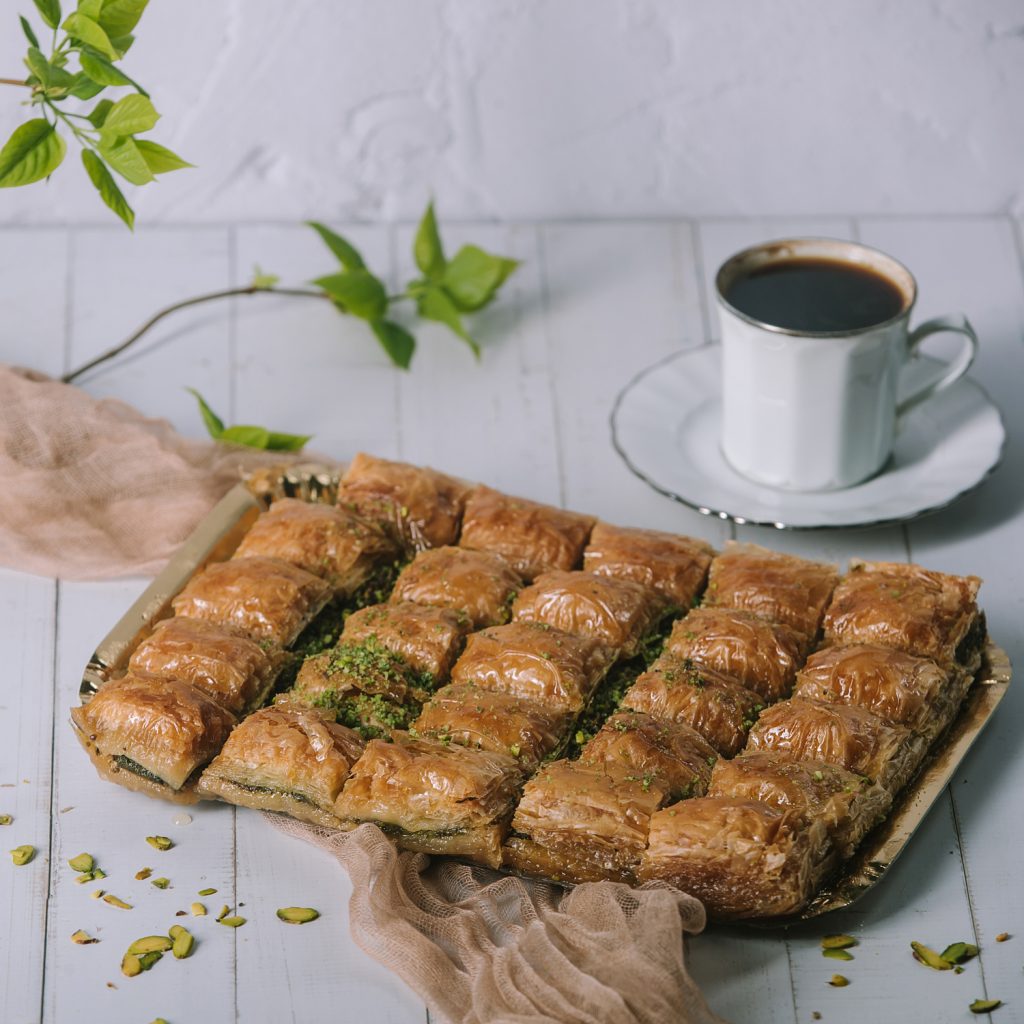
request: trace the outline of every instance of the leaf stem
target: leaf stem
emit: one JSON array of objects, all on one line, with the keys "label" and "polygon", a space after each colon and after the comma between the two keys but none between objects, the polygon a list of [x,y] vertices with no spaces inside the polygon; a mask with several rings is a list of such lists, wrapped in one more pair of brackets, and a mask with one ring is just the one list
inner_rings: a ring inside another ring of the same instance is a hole
[{"label": "leaf stem", "polygon": [[29,87],[29,83],[25,80],[21,80],[13,78],[0,77],[0,84],[14,86]]},{"label": "leaf stem", "polygon": [[250,285],[206,293],[171,304],[154,314],[124,341],[61,377],[61,382],[70,383],[88,371],[121,354],[143,337],[147,332],[168,315],[186,308],[208,302],[230,297],[266,294],[307,298],[330,299],[325,292],[299,288],[261,287]]}]

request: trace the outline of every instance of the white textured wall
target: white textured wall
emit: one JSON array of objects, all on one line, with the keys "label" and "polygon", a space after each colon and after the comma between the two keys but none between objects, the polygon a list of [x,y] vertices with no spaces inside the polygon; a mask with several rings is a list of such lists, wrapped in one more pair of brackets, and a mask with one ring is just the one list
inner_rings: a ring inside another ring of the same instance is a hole
[{"label": "white textured wall", "polygon": [[[1024,211],[1024,1],[1013,0],[352,0],[153,0],[125,68],[149,87],[165,119],[157,136],[200,166],[137,192],[134,201],[143,220],[295,219],[306,216],[371,220],[413,217],[432,189],[446,217],[549,218],[771,213]],[[76,153],[48,186],[0,193],[0,222],[104,219],[87,195]],[[17,72],[21,45],[15,14],[32,10],[31,0],[0,0],[0,76]],[[16,89],[0,89],[0,132],[8,133],[18,114]]]}]

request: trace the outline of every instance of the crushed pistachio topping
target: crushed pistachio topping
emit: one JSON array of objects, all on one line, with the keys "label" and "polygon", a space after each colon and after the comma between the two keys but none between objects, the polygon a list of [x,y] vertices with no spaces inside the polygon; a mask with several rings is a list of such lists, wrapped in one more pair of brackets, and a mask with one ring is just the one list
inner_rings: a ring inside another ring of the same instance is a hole
[{"label": "crushed pistachio topping", "polygon": [[84,930],[78,929],[71,936],[71,941],[79,945],[94,944],[101,941],[97,938],[89,936]]},{"label": "crushed pistachio topping", "polygon": [[126,953],[122,959],[121,969],[123,974],[127,977],[134,977],[140,974],[143,969],[139,957]]},{"label": "crushed pistachio topping", "polygon": [[845,987],[849,985],[849,979],[842,975],[838,974],[834,974],[829,981],[828,984],[833,987]]},{"label": "crushed pistachio topping", "polygon": [[34,858],[36,851],[34,846],[26,844],[16,847],[10,851],[13,864],[17,866],[22,866],[27,864]]},{"label": "crushed pistachio topping", "polygon": [[68,864],[75,871],[83,873],[91,873],[95,865],[94,859],[89,853],[82,853],[69,859]]},{"label": "crushed pistachio topping", "polygon": [[822,955],[826,958],[844,961],[851,961],[855,959],[854,956],[845,949],[837,948],[827,948],[822,950]]},{"label": "crushed pistachio topping", "polygon": [[138,956],[142,969],[147,971],[157,962],[162,959],[163,953],[158,951],[153,951]]},{"label": "crushed pistachio topping", "polygon": [[218,922],[224,919],[229,913],[230,909],[227,905],[223,905],[217,917]]},{"label": "crushed pistachio topping", "polygon": [[228,927],[235,928],[239,927],[245,924],[247,919],[240,916],[226,916],[228,917],[218,918],[218,923]]},{"label": "crushed pistachio topping", "polygon": [[988,1013],[1000,1007],[1003,1002],[999,999],[976,999],[968,1007],[971,1013],[976,1014]]},{"label": "crushed pistachio topping", "polygon": [[159,889],[166,890],[170,885],[170,880],[165,877],[158,877],[160,878],[152,879],[151,884]]},{"label": "crushed pistachio topping", "polygon": [[172,953],[175,959],[183,959],[187,958],[191,955],[194,944],[194,937],[186,929],[176,926],[171,929],[173,937]]},{"label": "crushed pistachio topping", "polygon": [[206,916],[207,911],[204,905],[198,902],[191,903],[191,915],[197,917]]},{"label": "crushed pistachio topping", "polygon": [[207,896],[218,893],[216,888],[205,888],[198,891],[198,895],[203,896]]},{"label": "crushed pistachio topping", "polygon": [[173,945],[172,941],[168,936],[160,935],[153,935],[143,937],[132,942],[127,951],[131,955],[141,956],[148,953],[169,951]]},{"label": "crushed pistachio topping", "polygon": [[914,958],[919,962],[933,969],[943,971],[952,969],[953,963],[946,960],[938,953],[930,948],[914,940],[911,944]]},{"label": "crushed pistachio topping", "polygon": [[9,814],[0,814],[0,826],[8,825],[12,824],[13,820],[13,816]]},{"label": "crushed pistachio topping", "polygon": [[175,845],[169,837],[156,835],[146,837],[146,842],[155,849],[162,851],[166,851],[171,849]]},{"label": "crushed pistachio topping", "polygon": [[821,941],[821,945],[822,949],[846,949],[858,945],[858,940],[852,936],[844,934],[826,935]]},{"label": "crushed pistachio topping", "polygon": [[107,893],[101,898],[104,902],[112,906],[122,909],[129,910],[133,909],[132,905],[129,904],[112,894]]},{"label": "crushed pistachio topping", "polygon": [[144,880],[149,878],[152,873],[152,869],[148,867],[144,867],[144,868],[137,872],[134,876],[136,880]]},{"label": "crushed pistachio topping", "polygon": [[311,922],[317,919],[320,915],[318,911],[312,908],[295,907],[279,908],[276,913],[278,918],[285,923],[294,924],[303,924]]},{"label": "crushed pistachio topping", "polygon": [[104,894],[104,890],[98,889],[93,891],[90,895],[92,899],[100,899]]},{"label": "crushed pistachio topping", "polygon": [[1005,932],[1001,932],[995,936],[995,941],[1000,943],[1007,941],[1011,937],[1009,933]]},{"label": "crushed pistachio topping", "polygon": [[979,951],[977,946],[969,943],[961,942],[957,942],[950,945],[940,954],[941,958],[949,963],[956,965],[961,964],[977,957]]}]

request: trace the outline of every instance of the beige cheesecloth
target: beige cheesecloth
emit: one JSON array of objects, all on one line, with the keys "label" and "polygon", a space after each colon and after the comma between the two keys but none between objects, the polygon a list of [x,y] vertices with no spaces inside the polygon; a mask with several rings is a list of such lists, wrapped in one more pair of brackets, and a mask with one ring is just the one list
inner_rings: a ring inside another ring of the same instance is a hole
[{"label": "beige cheesecloth", "polygon": [[[397,850],[376,827],[367,824],[350,834],[334,833],[270,814],[278,827],[328,850],[349,872],[353,887],[349,917],[354,938],[363,949],[401,977],[429,1005],[435,1020],[464,1024],[712,1024],[717,1021],[685,969],[683,936],[703,929],[705,914],[698,900],[662,885],[638,890],[611,882],[583,885],[567,893],[555,886],[521,880]],[[221,496],[246,473],[288,460],[286,456],[184,439],[166,421],[150,419],[120,401],[94,399],[77,388],[29,372],[0,367],[0,566],[75,580],[157,572]]]}]

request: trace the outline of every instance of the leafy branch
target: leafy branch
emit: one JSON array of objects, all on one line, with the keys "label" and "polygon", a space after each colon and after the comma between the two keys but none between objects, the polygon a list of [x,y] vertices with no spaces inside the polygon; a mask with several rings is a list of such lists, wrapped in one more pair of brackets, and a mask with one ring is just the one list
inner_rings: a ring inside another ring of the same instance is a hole
[{"label": "leafy branch", "polygon": [[[22,15],[19,22],[29,43],[25,59],[27,78],[0,78],[0,84],[25,87],[30,93],[26,104],[41,113],[18,127],[0,151],[0,188],[28,185],[48,177],[65,160],[67,133],[82,146],[81,157],[86,174],[105,204],[132,229],[135,214],[115,180],[114,173],[132,185],[146,185],[161,174],[192,166],[165,146],[139,136],[153,129],[160,117],[144,88],[117,66],[134,41],[133,33],[149,0],[78,0],[76,9],[62,20],[61,0],[34,0],[39,17],[52,36],[47,55],[32,24]],[[133,90],[115,100],[105,96],[86,112],[76,101],[90,101],[109,89]]]}]

